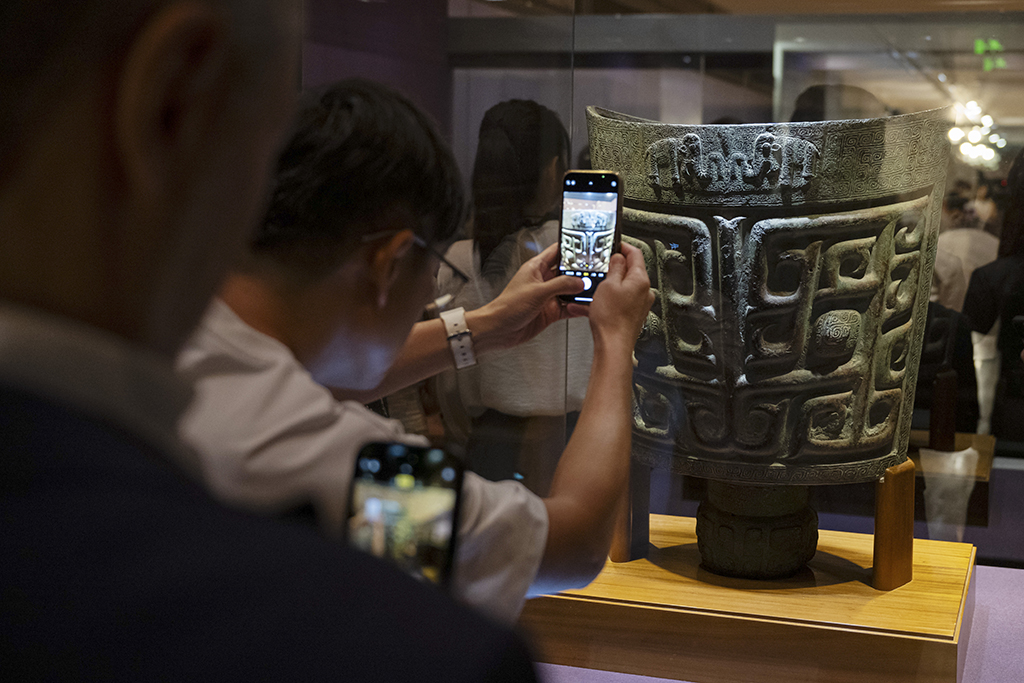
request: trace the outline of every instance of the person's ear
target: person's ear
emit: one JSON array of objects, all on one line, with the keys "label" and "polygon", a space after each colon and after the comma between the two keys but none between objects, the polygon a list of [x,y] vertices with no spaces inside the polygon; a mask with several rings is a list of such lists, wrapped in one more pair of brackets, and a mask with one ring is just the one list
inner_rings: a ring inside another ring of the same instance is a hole
[{"label": "person's ear", "polygon": [[157,11],[139,32],[124,60],[117,85],[115,107],[117,143],[127,182],[131,190],[146,197],[179,187],[186,174],[197,165],[197,156],[216,143],[217,129],[229,88],[235,87],[230,76],[229,41],[225,17],[207,4],[182,2],[170,4]]},{"label": "person's ear", "polygon": [[402,230],[381,243],[369,254],[370,277],[375,290],[376,302],[378,309],[383,309],[386,305],[394,285],[398,277],[401,259],[406,255],[414,244],[414,234],[410,229]]}]

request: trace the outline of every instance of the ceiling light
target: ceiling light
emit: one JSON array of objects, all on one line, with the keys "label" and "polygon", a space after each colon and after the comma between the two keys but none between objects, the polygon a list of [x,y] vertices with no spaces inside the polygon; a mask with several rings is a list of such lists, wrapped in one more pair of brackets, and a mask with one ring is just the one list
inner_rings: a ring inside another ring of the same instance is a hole
[{"label": "ceiling light", "polygon": [[973,148],[973,144],[972,146],[969,142],[965,142],[960,145],[959,150],[964,156],[969,156]]},{"label": "ceiling light", "polygon": [[965,134],[961,128],[957,127],[954,127],[949,130],[948,135],[949,139],[954,143],[959,141],[964,138]]},{"label": "ceiling light", "polygon": [[980,142],[982,135],[978,128],[973,128],[967,135],[967,139],[972,143],[976,143]]}]

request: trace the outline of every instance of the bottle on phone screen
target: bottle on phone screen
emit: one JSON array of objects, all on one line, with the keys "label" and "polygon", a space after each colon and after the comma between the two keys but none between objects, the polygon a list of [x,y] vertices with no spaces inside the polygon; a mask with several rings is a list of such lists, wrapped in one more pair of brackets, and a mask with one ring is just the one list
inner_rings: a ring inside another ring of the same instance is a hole
[{"label": "bottle on phone screen", "polygon": [[564,301],[585,304],[592,302],[595,290],[607,275],[611,255],[619,250],[623,189],[621,178],[614,172],[602,170],[570,170],[564,175],[559,240],[560,248],[559,273],[582,278],[585,289],[578,294],[559,296]]},{"label": "bottle on phone screen", "polygon": [[351,490],[347,538],[350,545],[391,562],[407,573],[423,581],[446,589],[451,583],[463,472],[462,462],[444,449],[398,443],[378,443],[367,444],[358,454]]}]

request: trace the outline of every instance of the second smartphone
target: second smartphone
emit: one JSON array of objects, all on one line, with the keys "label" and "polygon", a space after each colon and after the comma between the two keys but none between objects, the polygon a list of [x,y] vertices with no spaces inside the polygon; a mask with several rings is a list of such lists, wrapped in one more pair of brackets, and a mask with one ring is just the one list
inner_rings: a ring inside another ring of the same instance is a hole
[{"label": "second smartphone", "polygon": [[459,459],[442,449],[398,443],[375,442],[366,445],[359,453],[352,484],[347,535],[350,544],[364,551],[388,560],[416,578],[444,587],[451,583],[464,467]]},{"label": "second smartphone", "polygon": [[559,236],[560,250],[559,273],[578,277],[583,280],[586,289],[578,294],[559,297],[564,301],[587,304],[593,300],[594,291],[607,275],[611,255],[619,250],[623,190],[621,178],[615,172],[600,170],[589,171],[571,170],[564,175],[562,191],[562,206]]}]

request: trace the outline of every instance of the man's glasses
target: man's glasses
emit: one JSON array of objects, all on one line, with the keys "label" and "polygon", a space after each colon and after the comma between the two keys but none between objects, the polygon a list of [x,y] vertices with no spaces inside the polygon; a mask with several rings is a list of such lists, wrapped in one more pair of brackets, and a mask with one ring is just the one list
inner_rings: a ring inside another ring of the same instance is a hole
[{"label": "man's glasses", "polygon": [[[413,242],[418,246],[439,259],[442,263],[452,270],[453,274],[464,284],[469,282],[470,277],[457,267],[450,261],[437,249],[428,243],[421,237],[413,232]],[[361,242],[367,243],[395,235],[402,231],[402,229],[393,229],[391,230],[381,231],[367,234],[362,237]]]},{"label": "man's glasses", "polygon": [[[438,250],[413,232],[413,243],[437,258],[451,270],[456,279],[457,283],[454,287],[449,287],[449,292],[437,298],[426,307],[425,313],[428,318],[435,318],[451,304],[461,290],[463,286],[470,281],[470,277],[457,267]],[[399,233],[402,229],[393,229],[366,234],[361,239],[362,243],[367,243],[393,236]]]}]

